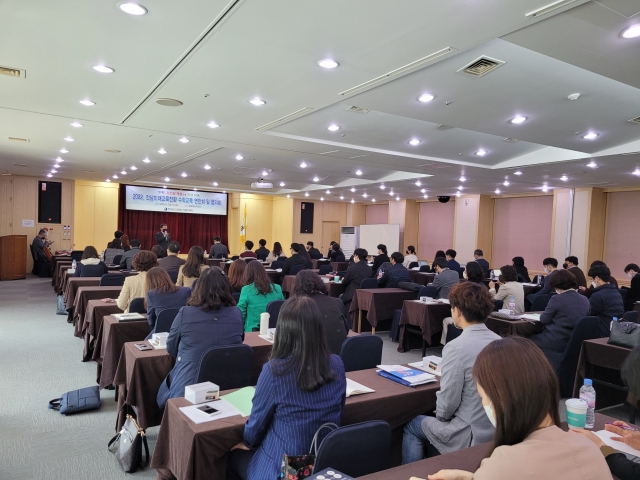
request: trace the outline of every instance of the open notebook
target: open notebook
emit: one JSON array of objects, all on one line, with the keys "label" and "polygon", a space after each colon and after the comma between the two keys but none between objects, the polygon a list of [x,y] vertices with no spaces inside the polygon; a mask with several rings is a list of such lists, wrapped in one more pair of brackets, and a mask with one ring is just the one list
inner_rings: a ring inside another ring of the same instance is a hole
[{"label": "open notebook", "polygon": [[350,397],[350,396],[363,394],[376,392],[374,390],[348,378],[346,380],[346,397]]}]

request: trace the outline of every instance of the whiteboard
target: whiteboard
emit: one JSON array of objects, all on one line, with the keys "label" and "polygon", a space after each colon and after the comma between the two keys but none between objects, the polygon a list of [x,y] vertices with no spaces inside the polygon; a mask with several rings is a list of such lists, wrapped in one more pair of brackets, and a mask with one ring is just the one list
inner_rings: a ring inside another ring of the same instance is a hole
[{"label": "whiteboard", "polygon": [[400,224],[374,224],[372,225],[360,225],[360,247],[365,248],[370,255],[378,255],[377,244],[385,244],[389,255],[394,252],[398,251],[402,253],[400,249]]}]

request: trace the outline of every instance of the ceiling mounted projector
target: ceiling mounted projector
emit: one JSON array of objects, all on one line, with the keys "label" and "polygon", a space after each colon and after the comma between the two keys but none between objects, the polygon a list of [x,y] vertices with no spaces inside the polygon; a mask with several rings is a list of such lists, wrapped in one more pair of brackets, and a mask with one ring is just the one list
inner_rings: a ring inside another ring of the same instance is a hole
[{"label": "ceiling mounted projector", "polygon": [[258,178],[257,181],[251,184],[251,188],[254,189],[269,189],[273,188],[273,184],[270,182],[265,181],[263,178]]},{"label": "ceiling mounted projector", "polygon": [[438,201],[441,203],[446,203],[450,200],[450,196],[438,196]]}]

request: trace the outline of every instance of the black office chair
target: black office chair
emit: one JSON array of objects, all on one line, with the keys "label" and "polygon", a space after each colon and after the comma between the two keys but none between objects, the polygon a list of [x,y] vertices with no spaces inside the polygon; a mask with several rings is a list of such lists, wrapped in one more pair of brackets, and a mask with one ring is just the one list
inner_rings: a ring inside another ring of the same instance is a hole
[{"label": "black office chair", "polygon": [[294,265],[291,269],[289,274],[291,275],[295,275],[306,268],[303,268],[306,266],[302,265]]},{"label": "black office chair", "polygon": [[277,260],[271,263],[271,264],[270,268],[275,270],[284,268],[283,267],[285,262],[285,259],[280,259],[282,260]]},{"label": "black office chair", "polygon": [[310,253],[310,258],[313,259],[319,259],[323,258],[323,254],[321,253],[317,253],[312,255]]},{"label": "black office chair", "polygon": [[262,254],[257,255],[257,259],[261,261],[265,261],[268,255],[269,254],[260,253]]},{"label": "black office chair", "polygon": [[248,257],[244,258],[244,259],[247,264],[252,261],[257,261],[257,258],[251,257]]},{"label": "black office chair", "polygon": [[231,260],[234,261],[240,258],[238,255],[235,255],[231,257]]},{"label": "black office chair", "polygon": [[71,256],[72,261],[75,260],[78,262],[82,259],[83,251],[81,250],[73,250],[70,256]]},{"label": "black office chair", "polygon": [[155,333],[170,332],[173,322],[176,316],[180,309],[166,309],[159,313],[156,320],[155,329]]},{"label": "black office chair", "polygon": [[225,258],[227,258],[227,254],[218,254],[217,253],[216,258],[220,259]]},{"label": "black office chair", "polygon": [[638,319],[639,313],[638,311],[628,311],[623,314],[622,320],[628,322],[638,323]]},{"label": "black office chair", "polygon": [[236,302],[236,304],[239,300],[240,296],[240,292],[234,292],[233,291],[232,296]]},{"label": "black office chair", "polygon": [[305,269],[313,269],[313,264],[310,259],[306,264],[305,267]]},{"label": "black office chair", "polygon": [[179,270],[170,270],[166,272],[168,273],[168,274],[174,284],[176,283],[178,278]]},{"label": "black office chair", "polygon": [[119,265],[121,261],[122,257],[122,255],[115,255],[113,258],[113,264],[115,265]]},{"label": "black office chair", "polygon": [[269,328],[276,328],[278,318],[280,310],[285,301],[283,300],[276,300],[268,303],[266,307],[266,312],[270,314],[269,324]]},{"label": "black office chair", "polygon": [[530,283],[528,278],[527,280],[522,274],[518,273],[518,280],[516,280],[520,283]]},{"label": "black office chair", "polygon": [[362,335],[346,338],[341,347],[340,356],[343,361],[346,372],[369,369],[374,368],[381,363],[382,359],[383,340],[379,337],[375,335]]},{"label": "black office chair", "polygon": [[461,267],[458,269],[459,279],[464,279],[464,274],[465,268],[463,267]]},{"label": "black office chair", "polygon": [[104,269],[102,265],[83,265],[80,272],[80,277],[102,277],[104,274]]},{"label": "black office chair", "polygon": [[376,420],[341,427],[326,435],[317,450],[317,454],[313,472],[317,473],[329,467],[351,477],[359,477],[385,470],[389,467],[391,444],[391,428],[387,422]]},{"label": "black office chair", "polygon": [[628,291],[629,290],[625,289],[618,288],[618,292],[619,292],[622,298],[623,303],[624,305],[624,301],[625,302]]},{"label": "black office chair", "polygon": [[536,296],[533,302],[530,311],[536,312],[539,311],[543,311],[545,310],[550,299],[550,296],[546,294]]},{"label": "black office chair", "polygon": [[427,273],[431,273],[431,270],[429,266],[427,265],[424,265],[420,266],[419,272]]},{"label": "black office chair", "polygon": [[367,278],[362,280],[359,288],[362,289],[371,289],[378,288],[378,280],[374,278]]},{"label": "black office chair", "polygon": [[110,273],[102,275],[99,286],[123,286],[125,280],[125,276],[120,273]]},{"label": "black office chair", "polygon": [[423,297],[423,296],[433,298],[435,299],[437,297],[438,291],[436,287],[429,285],[423,287],[419,290],[418,297],[418,298]]},{"label": "black office chair", "polygon": [[[573,396],[573,390],[581,347],[584,340],[600,338],[599,318],[594,316],[580,318],[572,332],[567,345],[564,351],[559,358],[560,362],[556,374],[559,380],[561,398],[569,398]],[[547,353],[547,355],[552,355],[552,353]]]},{"label": "black office chair", "polygon": [[209,381],[219,386],[220,391],[237,388],[241,388],[253,385],[253,379],[254,357],[253,349],[249,346],[244,344],[220,347],[212,347],[206,350],[202,355],[196,378],[196,383],[200,383]]},{"label": "black office chair", "polygon": [[135,298],[130,302],[129,307],[129,312],[132,313],[138,313],[142,314],[146,313],[146,310],[144,306],[144,298],[138,297],[140,298]]},{"label": "black office chair", "polygon": [[344,254],[340,254],[336,256],[334,262],[345,262],[346,260]]},{"label": "black office chair", "polygon": [[409,267],[409,269],[411,269],[419,266],[419,263],[417,262],[410,262]]},{"label": "black office chair", "polygon": [[192,284],[191,287],[192,292],[193,292],[197,284],[198,279],[195,279]]},{"label": "black office chair", "polygon": [[320,275],[324,275],[328,274],[332,272],[332,269],[331,265],[321,265],[319,268],[318,274]]}]

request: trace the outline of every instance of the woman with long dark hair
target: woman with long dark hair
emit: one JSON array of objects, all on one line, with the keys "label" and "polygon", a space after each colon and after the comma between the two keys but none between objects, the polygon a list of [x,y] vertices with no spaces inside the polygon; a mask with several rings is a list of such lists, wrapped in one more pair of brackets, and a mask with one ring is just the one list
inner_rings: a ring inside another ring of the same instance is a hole
[{"label": "woman with long dark hair", "polygon": [[[305,296],[294,296],[285,302],[281,309],[270,361],[264,366],[256,387],[251,414],[244,428],[244,443],[235,446],[229,460],[229,472],[234,479],[277,479],[280,472],[283,454],[292,455],[306,453],[318,428],[325,423],[339,424],[345,401],[346,380],[343,362],[337,355],[330,354],[324,334],[320,311],[312,300]],[[324,438],[321,434],[318,442]]]},{"label": "woman with long dark hair", "polygon": [[91,246],[87,246],[84,250],[81,260],[76,264],[75,277],[101,277],[109,272],[106,264],[100,260],[98,253],[95,247]]},{"label": "woman with long dark hair", "polygon": [[245,284],[243,283],[244,277],[244,273],[246,269],[247,263],[244,259],[238,259],[233,261],[229,267],[228,276],[233,292],[240,292],[242,288]]},{"label": "woman with long dark hair", "polygon": [[266,312],[266,307],[269,302],[276,300],[284,300],[280,286],[272,283],[263,266],[260,262],[252,261],[247,264],[245,271],[243,282],[245,286],[242,287],[238,305],[243,317],[245,326],[245,331],[250,332],[255,328],[259,328],[260,318],[260,314]]},{"label": "woman with long dark hair", "polygon": [[282,257],[286,258],[286,254],[284,253],[280,242],[275,242],[273,248],[267,257],[265,261],[270,264],[276,261]]},{"label": "woman with long dark hair", "polygon": [[187,260],[185,264],[179,267],[178,278],[176,284],[178,286],[182,286],[191,287],[195,280],[197,280],[205,269],[210,268],[205,264],[204,255],[204,250],[199,246],[194,246],[189,249]]},{"label": "woman with long dark hair", "polygon": [[242,316],[231,294],[231,288],[227,278],[219,268],[203,270],[186,306],[181,308],[173,322],[167,341],[167,352],[176,359],[176,364],[161,386],[157,395],[157,404],[163,409],[168,399],[184,396],[184,387],[196,383],[196,376],[203,352],[212,347],[242,344],[244,337]]},{"label": "woman with long dark hair", "polygon": [[428,480],[481,480],[512,479],[545,480],[556,478],[567,480],[595,480],[612,479],[606,463],[595,446],[585,439],[564,431],[560,427],[558,382],[553,369],[541,351],[529,340],[519,337],[508,337],[491,342],[478,354],[473,370],[473,377],[486,414],[495,428],[493,443],[488,455],[475,473],[458,470],[443,470],[428,476]]},{"label": "woman with long dark hair", "polygon": [[177,286],[172,281],[167,271],[160,267],[153,267],[147,272],[146,279],[146,288],[147,292],[145,301],[147,312],[147,320],[152,330],[147,339],[151,337],[155,330],[156,321],[159,314],[163,311],[169,309],[179,309],[185,306],[192,292],[190,288]]}]

